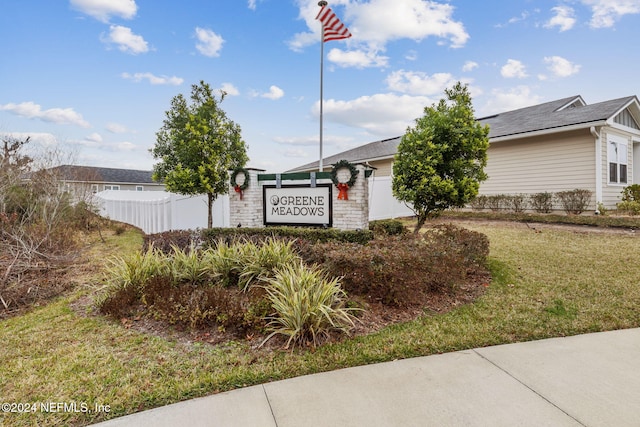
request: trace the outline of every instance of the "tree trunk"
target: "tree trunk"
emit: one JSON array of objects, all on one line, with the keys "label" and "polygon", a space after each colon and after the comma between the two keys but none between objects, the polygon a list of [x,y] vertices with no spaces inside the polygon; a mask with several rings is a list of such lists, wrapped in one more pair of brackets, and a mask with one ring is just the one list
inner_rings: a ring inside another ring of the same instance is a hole
[{"label": "tree trunk", "polygon": [[208,213],[207,228],[210,228],[209,229],[213,227],[213,216],[212,212],[213,208],[213,203],[215,199],[215,195],[212,193],[207,193],[208,199]]},{"label": "tree trunk", "polygon": [[417,222],[416,226],[413,233],[417,235],[422,227],[426,221],[428,217],[427,215],[419,215],[417,218]]}]

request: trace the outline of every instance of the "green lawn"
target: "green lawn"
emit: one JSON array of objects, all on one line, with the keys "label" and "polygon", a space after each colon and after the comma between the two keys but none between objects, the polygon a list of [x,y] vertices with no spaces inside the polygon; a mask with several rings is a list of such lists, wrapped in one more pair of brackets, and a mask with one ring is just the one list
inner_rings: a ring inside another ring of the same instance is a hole
[{"label": "green lawn", "polygon": [[83,402],[92,410],[95,404],[109,405],[110,413],[60,413],[0,414],[6,425],[82,425],[194,397],[259,383],[345,367],[497,344],[640,326],[640,236],[551,230],[534,231],[523,224],[483,224],[468,222],[465,226],[488,235],[491,243],[490,266],[494,278],[485,295],[476,302],[443,315],[425,316],[415,321],[390,327],[375,334],[320,347],[315,351],[257,353],[242,342],[215,347],[198,344],[183,344],[136,332],[107,319],[77,315],[69,306],[72,299],[91,291],[85,289],[21,316],[0,322],[0,394],[2,402],[77,402],[78,409]]}]

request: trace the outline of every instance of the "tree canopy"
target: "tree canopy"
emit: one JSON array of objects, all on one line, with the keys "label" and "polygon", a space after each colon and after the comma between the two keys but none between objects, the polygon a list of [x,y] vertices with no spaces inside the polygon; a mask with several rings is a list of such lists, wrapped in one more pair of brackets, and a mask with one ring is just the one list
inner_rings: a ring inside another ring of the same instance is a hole
[{"label": "tree canopy", "polygon": [[155,159],[160,161],[154,165],[154,180],[162,180],[169,191],[187,195],[208,194],[208,227],[212,226],[212,211],[213,201],[221,194],[226,194],[228,190],[228,171],[245,165],[248,160],[246,144],[242,138],[240,126],[229,119],[220,106],[226,95],[222,91],[219,99],[215,97],[210,86],[202,80],[199,85],[192,85],[190,104],[181,93],[173,98],[162,127],[156,134],[156,144],[150,151]]},{"label": "tree canopy", "polygon": [[409,127],[400,142],[393,166],[393,176],[392,187],[394,196],[411,207],[419,219],[415,231],[419,230],[427,219],[438,216],[443,210],[453,207],[462,207],[477,196],[480,183],[488,178],[484,171],[487,160],[488,138],[489,128],[476,121],[468,87],[458,82],[453,88],[445,90],[446,99],[441,99],[438,103],[424,109],[424,116],[415,120],[415,127]]}]

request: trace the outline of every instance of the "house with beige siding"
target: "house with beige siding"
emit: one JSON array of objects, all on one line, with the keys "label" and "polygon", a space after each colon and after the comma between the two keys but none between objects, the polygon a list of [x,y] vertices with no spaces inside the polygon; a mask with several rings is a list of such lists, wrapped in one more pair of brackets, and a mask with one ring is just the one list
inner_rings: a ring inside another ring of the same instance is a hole
[{"label": "house with beige siding", "polygon": [[[640,182],[640,104],[636,95],[588,105],[581,96],[574,96],[481,118],[477,121],[490,126],[487,171],[489,178],[481,184],[480,194],[531,194],[543,192],[556,192],[581,188],[589,190],[593,193],[590,209],[595,210],[598,202],[609,208],[615,208],[625,186]],[[391,176],[392,164],[401,136],[367,144],[324,159],[324,164],[329,165],[343,159],[356,163],[367,163],[376,169],[375,176]],[[318,161],[294,169],[294,171],[310,171],[318,168]]]},{"label": "house with beige siding", "polygon": [[59,181],[67,188],[75,193],[80,193],[87,194],[100,192],[106,190],[153,191],[162,191],[166,189],[163,183],[153,181],[152,176],[152,171],[112,168],[69,165],[62,165],[50,169],[49,173]]}]

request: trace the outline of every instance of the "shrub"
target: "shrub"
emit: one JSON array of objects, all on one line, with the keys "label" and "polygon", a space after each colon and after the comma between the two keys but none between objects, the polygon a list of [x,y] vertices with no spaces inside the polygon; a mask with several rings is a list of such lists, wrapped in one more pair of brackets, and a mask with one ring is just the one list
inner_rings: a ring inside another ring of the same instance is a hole
[{"label": "shrub", "polygon": [[249,228],[215,228],[204,230],[202,236],[206,244],[213,245],[217,241],[223,240],[229,242],[241,240],[261,241],[270,237],[279,237],[287,239],[303,239],[312,242],[326,242],[330,241],[349,242],[364,244],[373,239],[373,232],[369,230],[348,230],[344,231],[333,228],[324,229],[320,228],[290,227],[283,226],[279,227]]},{"label": "shrub", "polygon": [[634,184],[628,186],[623,189],[622,194],[622,202],[640,202],[640,184]]},{"label": "shrub", "polygon": [[404,307],[422,305],[430,292],[447,290],[463,281],[468,270],[476,269],[479,264],[483,263],[488,252],[488,240],[485,235],[448,225],[427,230],[423,235],[391,236],[384,239],[377,239],[364,246],[334,242],[317,245],[317,250],[310,256],[305,258],[305,262],[322,264],[331,276],[343,276],[342,285],[348,293],[361,296],[368,300],[393,306]]},{"label": "shrub", "polygon": [[527,196],[523,194],[516,194],[512,195],[505,196],[505,204],[506,208],[511,210],[516,213],[520,213],[524,212],[527,208],[528,204]]},{"label": "shrub", "polygon": [[591,190],[581,189],[573,189],[575,190],[564,191],[556,193],[556,196],[565,211],[569,214],[580,214],[586,210],[591,200],[592,194]]},{"label": "shrub", "polygon": [[170,231],[148,235],[144,235],[143,250],[147,250],[151,246],[166,254],[172,253],[176,247],[182,250],[185,250],[191,247],[199,248],[202,244],[202,233],[198,230],[179,230],[175,231]]},{"label": "shrub", "polygon": [[529,198],[531,206],[536,212],[541,213],[550,213],[553,209],[553,194],[548,192],[544,192],[540,193],[531,194]]},{"label": "shrub", "polygon": [[501,194],[497,195],[493,195],[487,196],[487,206],[488,206],[490,210],[495,212],[500,210],[504,208],[505,206],[505,202],[506,196]]},{"label": "shrub", "polygon": [[484,195],[477,195],[475,199],[470,202],[471,208],[476,211],[483,210],[487,207],[488,201],[488,196]]},{"label": "shrub", "polygon": [[262,344],[278,334],[288,337],[286,346],[311,344],[315,347],[321,338],[328,336],[331,331],[336,330],[346,333],[354,324],[353,309],[345,307],[346,295],[340,286],[337,279],[328,279],[325,273],[317,266],[307,267],[301,261],[283,267],[276,272],[275,277],[267,279],[267,284],[264,288],[275,313],[266,327],[272,331]]},{"label": "shrub", "polygon": [[633,216],[638,215],[640,215],[640,201],[622,201],[617,204],[617,209],[623,212]]},{"label": "shrub", "polygon": [[389,219],[385,220],[378,220],[369,222],[369,230],[371,230],[375,236],[384,235],[382,236],[391,235],[402,235],[407,234],[408,230],[401,221],[393,219]]}]

